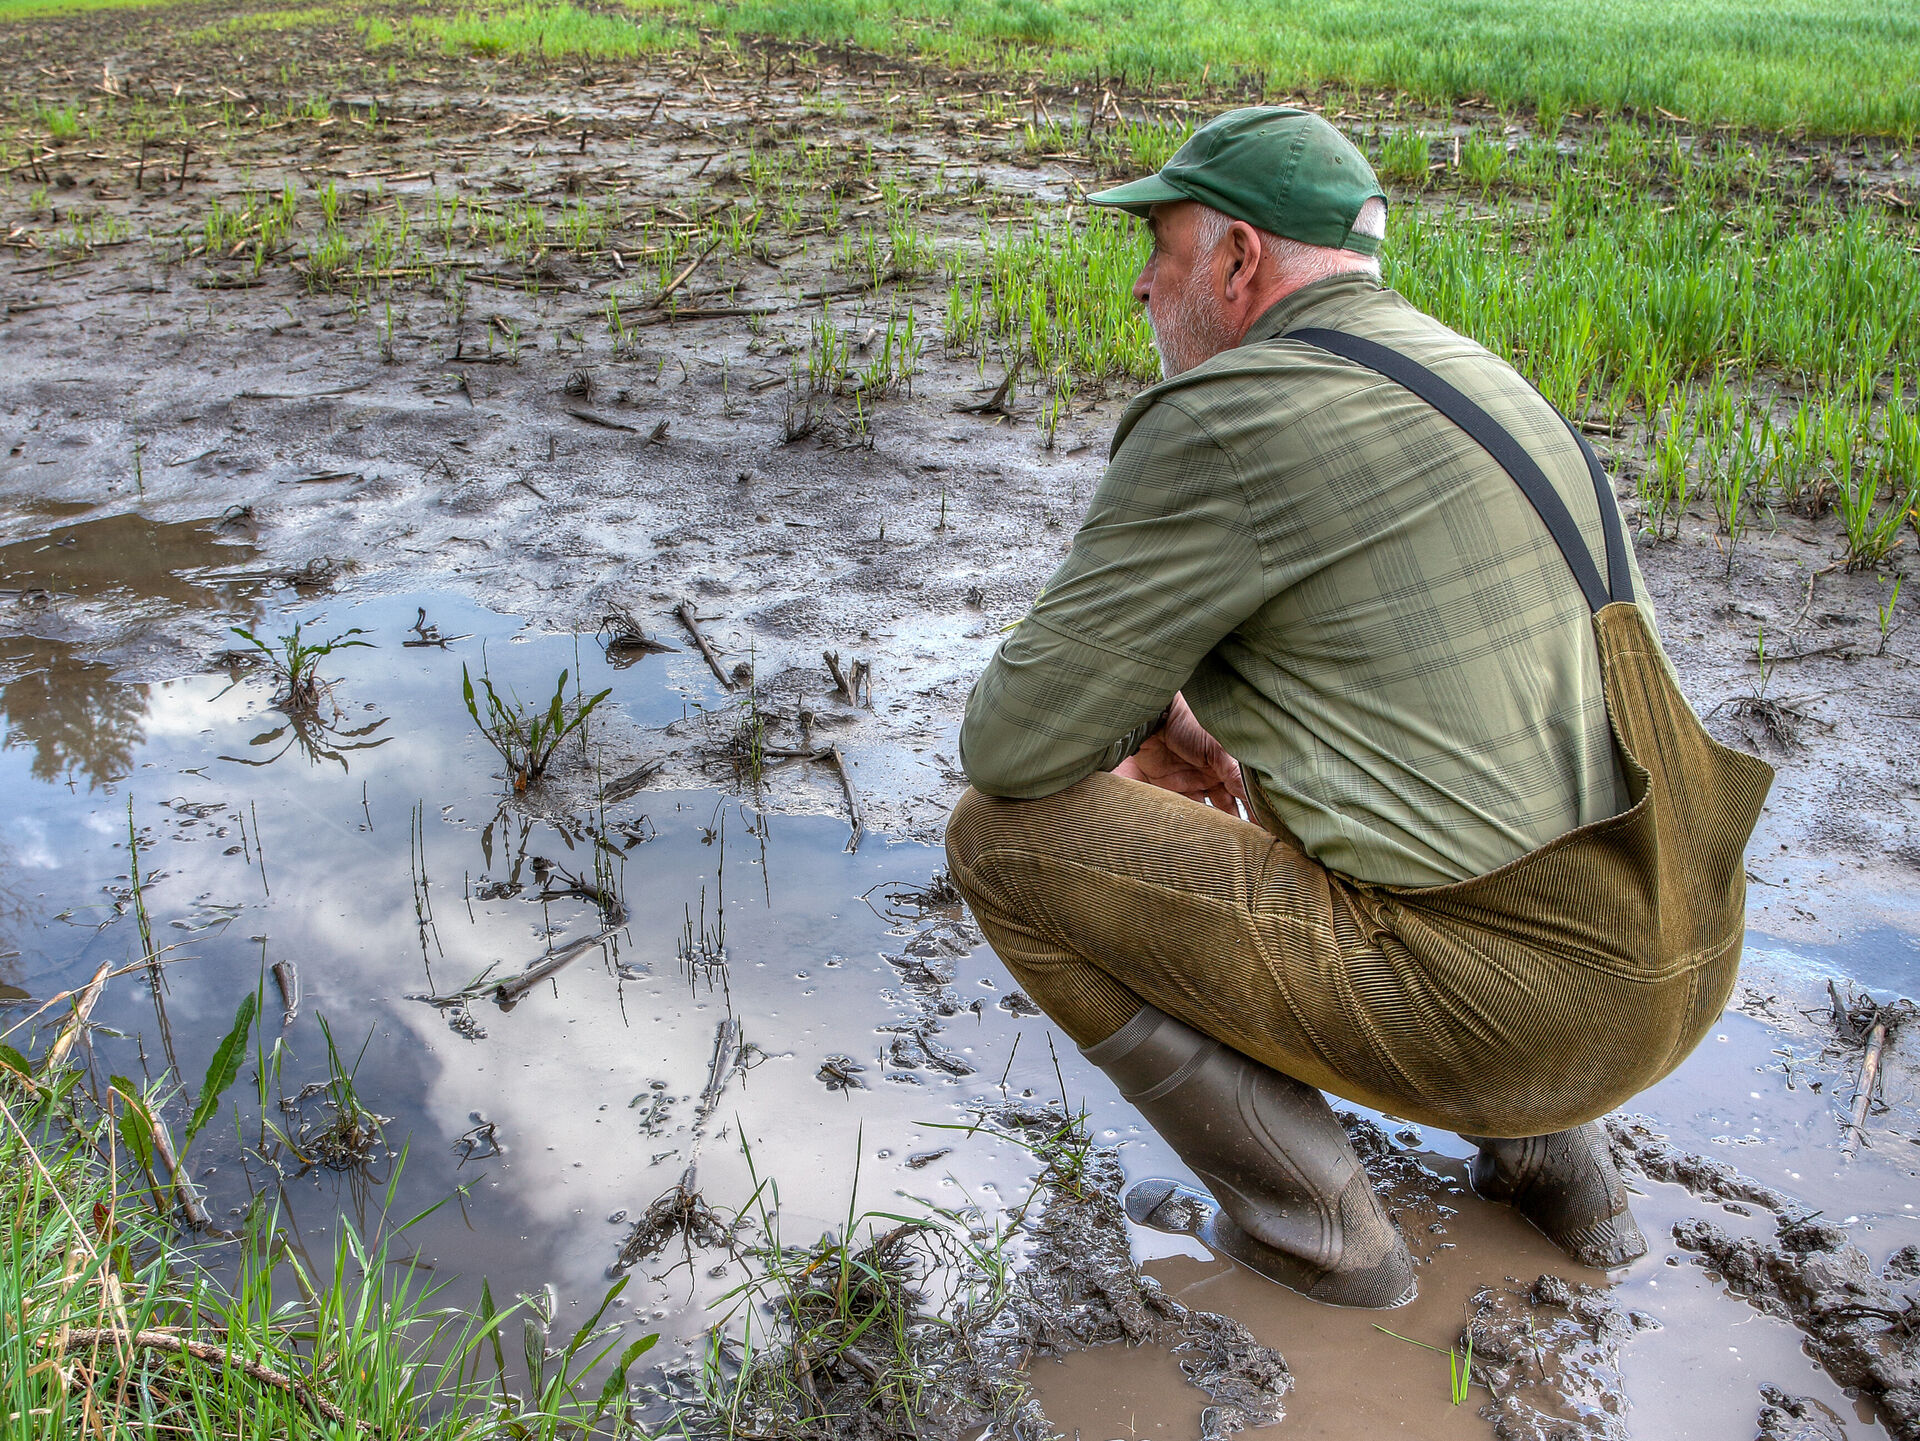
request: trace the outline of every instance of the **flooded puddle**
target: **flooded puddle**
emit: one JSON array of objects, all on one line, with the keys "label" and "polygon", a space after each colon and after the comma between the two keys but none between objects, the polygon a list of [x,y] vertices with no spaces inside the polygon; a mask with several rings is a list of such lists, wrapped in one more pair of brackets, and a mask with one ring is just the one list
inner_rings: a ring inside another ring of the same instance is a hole
[{"label": "flooded puddle", "polygon": [[[14,998],[47,996],[141,954],[129,883],[128,824],[138,840],[143,899],[166,964],[158,998],[141,977],[116,979],[93,1014],[100,1074],[199,1079],[244,994],[260,992],[266,1046],[281,1046],[267,1114],[242,1096],[236,1123],[204,1132],[190,1160],[216,1222],[234,1225],[255,1195],[281,1201],[304,1244],[324,1254],[338,1217],[371,1226],[396,1152],[407,1149],[394,1216],[459,1197],[409,1232],[409,1252],[470,1303],[483,1273],[498,1295],[554,1290],[565,1306],[596,1301],[645,1207],[697,1165],[698,1189],[731,1211],[751,1192],[743,1140],[759,1173],[781,1179],[787,1235],[807,1241],[844,1217],[857,1165],[862,1204],[964,1203],[963,1194],[990,1208],[1032,1168],[1025,1154],[982,1137],[958,1143],[918,1123],[952,1121],[961,1098],[1052,1080],[1043,1042],[1006,1073],[1022,1019],[996,1004],[1007,994],[988,958],[951,941],[952,913],[915,903],[942,859],[934,849],[870,837],[852,854],[842,816],[758,814],[727,790],[652,792],[635,775],[590,777],[575,751],[557,761],[552,814],[512,801],[462,699],[461,665],[543,704],[563,668],[589,693],[612,688],[596,723],[645,756],[650,731],[726,704],[680,655],[611,666],[590,637],[551,636],[447,595],[304,606],[261,627],[276,636],[300,619],[310,640],[358,628],[375,648],[338,650],[320,663],[333,688],[323,730],[303,737],[272,704],[273,684],[253,671],[134,685],[49,643],[13,643],[7,655],[4,864],[9,892],[0,920],[0,979]],[[632,1269],[677,1275],[627,1292],[638,1320],[692,1337],[716,1320],[704,1308],[740,1276],[680,1242]],[[363,1106],[386,1119],[371,1168],[338,1172],[300,1161],[330,1115],[328,1093],[297,1097],[332,1077],[328,1032]],[[602,931],[595,869],[627,911],[610,936],[509,1004],[485,988]],[[405,646],[422,606],[451,646]],[[290,1021],[275,968],[289,965],[298,993]]]},{"label": "flooded puddle", "polygon": [[[256,1093],[250,1069],[187,1159],[217,1226],[277,1204],[299,1244],[324,1259],[340,1233],[441,1206],[407,1232],[402,1257],[471,1307],[486,1276],[495,1295],[548,1295],[560,1315],[595,1304],[614,1274],[629,1274],[625,1323],[685,1343],[658,1351],[664,1365],[698,1347],[744,1273],[723,1247],[639,1227],[651,1204],[683,1183],[728,1216],[769,1176],[778,1182],[785,1240],[805,1242],[843,1222],[850,1202],[884,1211],[936,1206],[992,1218],[1029,1194],[1034,1157],[995,1135],[946,1130],[976,1105],[1062,1094],[1133,1176],[1186,1173],[1099,1076],[1028,1011],[959,911],[924,890],[945,864],[938,848],[869,834],[855,850],[838,804],[752,805],[754,754],[770,797],[810,762],[740,749],[744,711],[690,649],[614,664],[592,636],[548,633],[451,593],[315,597],[255,568],[244,520],[168,523],[46,514],[46,532],[0,547],[0,582],[17,608],[1,642],[0,1027],[41,999],[142,954],[129,837],[164,979],[118,978],[93,1014],[96,1073],[197,1084],[244,995],[259,994],[269,1077]],[[1188,1243],[1134,1230],[1147,1271],[1181,1304],[1234,1317],[1292,1366],[1287,1435],[1485,1437],[1484,1392],[1450,1405],[1443,1354],[1470,1320],[1538,1306],[1537,1277],[1596,1287],[1591,1338],[1538,1411],[1584,1435],[1750,1439],[1763,1383],[1811,1399],[1854,1439],[1879,1434],[1878,1423],[1807,1357],[1794,1325],[1751,1309],[1673,1240],[1675,1223],[1705,1214],[1738,1234],[1772,1235],[1772,1217],[1659,1182],[1636,1182],[1651,1254],[1607,1285],[1463,1187],[1464,1144],[1378,1118],[1394,1158],[1421,1176],[1401,1218],[1423,1259],[1420,1300],[1389,1315],[1331,1310],[1261,1283]],[[1825,953],[1754,937],[1741,1003],[1680,1071],[1634,1103],[1677,1148],[1712,1156],[1847,1227],[1876,1265],[1920,1236],[1911,1063],[1891,1064],[1871,1143],[1849,1163],[1837,1151],[1855,1061],[1809,1016],[1828,977],[1911,991],[1920,953],[1897,932]],[[1034,1360],[1031,1377],[1052,1424],[1087,1441],[1201,1434],[1208,1400],[1165,1349],[1112,1347]],[[135,682],[99,654],[185,615],[206,635],[242,625],[270,642],[299,625],[307,642],[362,632],[318,663],[329,695],[313,722],[290,723],[266,668],[226,657],[211,671]],[[516,799],[462,699],[462,668],[530,701],[610,692],[582,743],[566,741],[548,783]],[[667,790],[652,783],[651,761],[688,744],[712,751],[711,787]],[[349,1111],[363,1121],[363,1165],[337,1150]]]}]

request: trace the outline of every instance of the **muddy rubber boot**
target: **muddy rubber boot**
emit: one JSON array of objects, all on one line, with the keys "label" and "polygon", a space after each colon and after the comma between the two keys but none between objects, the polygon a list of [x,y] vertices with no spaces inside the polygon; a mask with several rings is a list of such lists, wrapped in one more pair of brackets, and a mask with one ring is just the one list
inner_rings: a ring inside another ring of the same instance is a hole
[{"label": "muddy rubber boot", "polygon": [[1480,1148],[1468,1167],[1472,1188],[1485,1199],[1512,1205],[1554,1243],[1583,1264],[1599,1269],[1621,1266],[1645,1254],[1648,1246],[1631,1212],[1624,1184],[1614,1163],[1606,1134],[1596,1121],[1572,1129],[1538,1137],[1501,1139],[1462,1136]]},{"label": "muddy rubber boot", "polygon": [[1318,1300],[1341,1305],[1382,1308],[1403,1305],[1415,1295],[1412,1262],[1404,1241],[1385,1215],[1342,1126],[1319,1091],[1262,1065],[1149,1005],[1103,1042],[1083,1050],[1210,1189],[1211,1197],[1166,1179],[1140,1181],[1126,1195],[1127,1214],[1142,1225],[1192,1235],[1261,1275]]}]

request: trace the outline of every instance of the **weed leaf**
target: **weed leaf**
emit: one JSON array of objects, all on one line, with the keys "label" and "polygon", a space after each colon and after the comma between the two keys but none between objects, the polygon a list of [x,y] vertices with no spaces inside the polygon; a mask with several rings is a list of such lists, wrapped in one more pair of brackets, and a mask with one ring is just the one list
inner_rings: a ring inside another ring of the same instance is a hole
[{"label": "weed leaf", "polygon": [[238,1008],[232,1028],[217,1048],[208,1066],[198,1102],[188,1125],[184,1144],[190,1147],[194,1139],[216,1112],[222,1096],[236,1079],[258,1003],[257,994],[248,992]]},{"label": "weed leaf", "polygon": [[127,1078],[115,1076],[110,1079],[110,1088],[119,1095],[124,1103],[117,1124],[121,1138],[142,1168],[151,1172],[154,1159],[153,1121],[136,1086]]},{"label": "weed leaf", "polygon": [[615,1364],[599,1397],[594,1414],[595,1421],[624,1392],[628,1370],[635,1360],[653,1347],[658,1339],[657,1333],[641,1337],[628,1347]]}]

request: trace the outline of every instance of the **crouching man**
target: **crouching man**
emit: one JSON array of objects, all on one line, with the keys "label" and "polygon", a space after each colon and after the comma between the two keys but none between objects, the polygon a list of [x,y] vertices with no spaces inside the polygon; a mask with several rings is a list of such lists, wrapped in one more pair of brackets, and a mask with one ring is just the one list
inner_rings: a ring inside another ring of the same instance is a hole
[{"label": "crouching man", "polygon": [[1380,285],[1385,198],[1364,156],[1315,114],[1256,107],[1228,113],[1197,132],[1158,174],[1092,197],[1145,219],[1154,244],[1132,292],[1146,307],[1166,377],[1124,410],[1106,471],[1066,560],[974,686],[960,739],[969,782],[946,835],[952,875],[1010,972],[1207,1185],[1208,1197],[1164,1179],[1134,1184],[1125,1205],[1139,1223],[1190,1233],[1263,1275],[1328,1303],[1391,1307],[1413,1296],[1412,1263],[1322,1091],[1465,1136],[1480,1148],[1469,1173],[1481,1195],[1513,1205],[1580,1262],[1617,1266],[1645,1252],[1597,1118],[1672,1071],[1712,1026],[1733,986],[1743,937],[1744,849],[1772,777],[1764,763],[1711,741],[1676,688],[1608,481],[1588,444],[1511,367]]}]

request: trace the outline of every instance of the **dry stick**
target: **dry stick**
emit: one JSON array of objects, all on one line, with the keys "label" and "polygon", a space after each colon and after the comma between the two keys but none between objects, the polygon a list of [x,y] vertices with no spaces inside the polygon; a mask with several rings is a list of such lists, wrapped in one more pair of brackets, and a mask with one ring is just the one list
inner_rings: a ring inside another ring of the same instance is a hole
[{"label": "dry stick", "polygon": [[1888,1032],[1888,1022],[1882,1017],[1876,1017],[1869,1036],[1858,1089],[1854,1101],[1848,1133],[1841,1150],[1843,1160],[1851,1161],[1864,1132],[1864,1125],[1874,1092],[1877,1086],[1881,1061]]},{"label": "dry stick", "polygon": [[700,652],[726,691],[734,690],[734,682],[725,671],[710,644],[701,632],[692,603],[683,600],[676,609],[676,615],[691,636]]},{"label": "dry stick", "polygon": [[849,808],[850,839],[845,849],[848,853],[856,852],[864,832],[864,820],[862,810],[846,759],[836,743],[824,747],[809,749],[768,748],[762,754],[772,760],[802,760],[820,763],[831,763],[836,767]]},{"label": "dry stick", "polygon": [[91,1011],[98,1000],[110,973],[110,963],[103,962],[85,988],[75,1000],[72,1012],[48,1053],[43,1070],[49,1073],[61,1067],[76,1040],[83,1032]]},{"label": "dry stick", "polygon": [[863,834],[863,819],[860,805],[853,781],[845,757],[836,743],[828,747],[828,751],[838,771],[849,808],[850,838],[845,850],[848,854],[856,852]]},{"label": "dry stick", "polygon": [[650,304],[656,307],[662,305],[692,274],[705,259],[721,242],[717,239],[702,251],[676,275],[669,282]]},{"label": "dry stick", "polygon": [[839,653],[835,651],[823,651],[823,659],[827,668],[835,683],[837,694],[849,704],[854,704],[856,699],[847,679],[841,670]]},{"label": "dry stick", "polygon": [[717,1024],[707,1083],[696,1107],[696,1121],[703,1121],[717,1103],[726,1081],[733,1069],[734,1060],[741,1041],[741,1026],[737,1018],[727,1017]]},{"label": "dry stick", "polygon": [[198,1229],[210,1229],[214,1223],[200,1200],[191,1180],[182,1174],[180,1166],[173,1154],[166,1130],[156,1116],[152,1131],[155,1156],[167,1171],[170,1186],[178,1203],[190,1222]]},{"label": "dry stick", "polygon": [[136,1348],[188,1355],[205,1362],[239,1366],[249,1377],[291,1393],[309,1405],[325,1419],[336,1424],[345,1424],[347,1415],[338,1405],[292,1377],[254,1361],[235,1357],[224,1347],[210,1342],[194,1341],[155,1330],[128,1331],[113,1327],[76,1328],[69,1333],[64,1350],[70,1351],[82,1346],[111,1342],[130,1345]]},{"label": "dry stick", "polygon": [[556,973],[586,951],[612,937],[621,927],[616,925],[570,943],[548,954],[520,974],[492,988],[496,1002],[505,1005],[514,1003],[541,981]]}]

